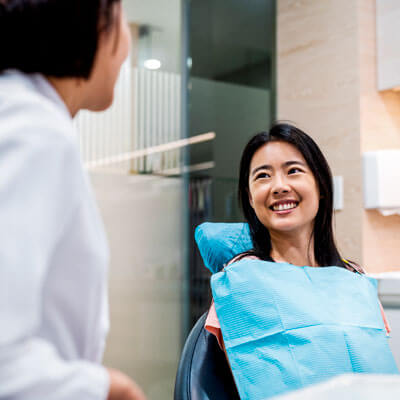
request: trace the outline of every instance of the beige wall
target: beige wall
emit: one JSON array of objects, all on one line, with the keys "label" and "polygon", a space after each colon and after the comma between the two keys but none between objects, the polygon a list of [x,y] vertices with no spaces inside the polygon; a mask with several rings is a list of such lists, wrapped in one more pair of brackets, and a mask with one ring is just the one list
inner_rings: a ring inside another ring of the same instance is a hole
[{"label": "beige wall", "polygon": [[334,174],[344,176],[344,210],[336,213],[336,230],[339,247],[343,255],[363,264],[368,271],[375,272],[393,270],[400,266],[400,216],[384,217],[375,211],[365,211],[363,207],[362,188],[362,151],[390,148],[400,148],[400,94],[392,92],[378,93],[376,83],[375,0],[278,0],[278,118],[293,120],[315,139],[326,155]]},{"label": "beige wall", "polygon": [[[360,109],[361,131],[361,151],[368,151],[395,148],[400,148],[400,94],[392,91],[378,92],[377,87],[376,54],[376,19],[375,0],[358,0],[359,8],[360,78]],[[369,270],[374,271],[379,271],[400,269],[400,216],[393,216],[385,217],[376,211],[365,211],[363,218],[363,257]],[[399,181],[392,184],[399,185]]]},{"label": "beige wall", "polygon": [[360,142],[358,50],[357,2],[349,0],[278,0],[278,66],[278,118],[292,120],[312,136],[320,146],[332,168],[334,175],[344,176],[344,210],[336,213],[336,227],[338,243],[343,255],[357,261],[362,262],[362,248],[361,244],[362,228],[362,200]]}]

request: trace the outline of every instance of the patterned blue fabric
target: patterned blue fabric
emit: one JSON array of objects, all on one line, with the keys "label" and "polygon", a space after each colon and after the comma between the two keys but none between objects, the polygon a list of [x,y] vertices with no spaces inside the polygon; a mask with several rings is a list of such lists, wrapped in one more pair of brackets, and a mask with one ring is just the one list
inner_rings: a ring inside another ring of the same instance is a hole
[{"label": "patterned blue fabric", "polygon": [[250,237],[249,228],[247,223],[203,223],[196,228],[195,237],[200,252],[206,267],[213,273],[217,272],[223,268],[224,264],[231,260],[236,255],[252,248],[252,241]]},{"label": "patterned blue fabric", "polygon": [[[212,276],[211,283],[216,310],[219,319],[227,353],[241,400],[259,400],[313,384],[343,373],[399,373],[389,347],[377,297],[377,288],[375,280],[339,267],[299,267],[288,264],[244,259],[230,265]],[[218,255],[213,254],[212,260],[219,259]],[[228,249],[232,249],[230,239]],[[203,249],[202,254],[210,254]],[[223,250],[224,258],[227,250]]]}]

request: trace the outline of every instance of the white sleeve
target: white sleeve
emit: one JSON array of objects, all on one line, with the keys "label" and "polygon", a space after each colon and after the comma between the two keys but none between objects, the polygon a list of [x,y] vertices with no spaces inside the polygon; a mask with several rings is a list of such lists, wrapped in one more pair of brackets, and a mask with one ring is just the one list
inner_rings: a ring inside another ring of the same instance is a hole
[{"label": "white sleeve", "polygon": [[53,344],[36,335],[42,317],[42,288],[47,275],[49,261],[60,234],[79,204],[80,195],[76,178],[81,176],[78,154],[74,142],[63,134],[34,129],[21,121],[15,120],[9,133],[0,132],[0,399],[15,400],[25,399],[42,400],[106,400],[109,387],[109,378],[105,367],[82,360],[67,361],[62,358]]},{"label": "white sleeve", "polygon": [[9,344],[0,348],[0,399],[5,400],[98,400],[106,400],[109,389],[109,379],[107,371],[104,367],[83,360],[66,362],[60,358],[55,349],[50,343],[38,338],[30,337],[13,344]]}]

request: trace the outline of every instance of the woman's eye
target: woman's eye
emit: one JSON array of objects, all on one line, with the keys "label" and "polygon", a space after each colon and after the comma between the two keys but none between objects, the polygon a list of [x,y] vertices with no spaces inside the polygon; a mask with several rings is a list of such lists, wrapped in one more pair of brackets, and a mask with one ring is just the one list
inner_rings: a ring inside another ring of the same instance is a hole
[{"label": "woman's eye", "polygon": [[297,173],[302,172],[302,170],[298,168],[294,167],[296,168],[291,168],[288,173],[290,174],[294,174]]},{"label": "woman's eye", "polygon": [[256,177],[256,181],[258,179],[266,178],[268,178],[271,176],[267,173],[265,172],[261,172],[263,173],[259,173]]}]

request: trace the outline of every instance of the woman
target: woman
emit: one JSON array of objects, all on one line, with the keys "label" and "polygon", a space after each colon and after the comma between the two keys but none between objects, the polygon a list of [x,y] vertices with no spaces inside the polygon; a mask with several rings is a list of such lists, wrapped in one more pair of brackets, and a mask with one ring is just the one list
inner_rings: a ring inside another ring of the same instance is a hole
[{"label": "woman", "polygon": [[130,49],[130,32],[119,0],[0,0],[0,290],[0,399],[113,399],[144,400],[143,393],[130,378],[118,371],[100,366],[108,327],[107,284],[108,249],[103,228],[88,181],[80,160],[72,118],[82,109],[97,111],[105,110],[112,104],[114,87],[122,64]]},{"label": "woman", "polygon": [[[332,176],[326,160],[315,142],[306,134],[299,129],[287,123],[278,123],[271,128],[269,132],[262,132],[253,137],[245,147],[240,164],[239,197],[244,214],[249,226],[254,248],[236,256],[229,264],[245,259],[256,259],[299,266],[321,267],[338,266],[357,273],[363,273],[361,267],[342,258],[336,246],[332,226],[333,200]],[[220,325],[213,302],[206,321],[205,328],[216,336],[221,347],[224,348]],[[381,310],[387,333],[389,329],[382,308]]]}]

